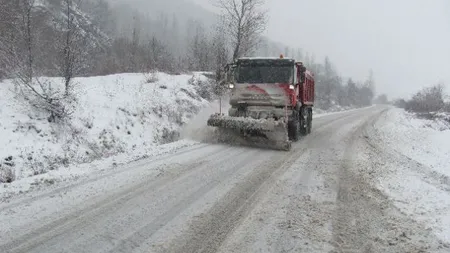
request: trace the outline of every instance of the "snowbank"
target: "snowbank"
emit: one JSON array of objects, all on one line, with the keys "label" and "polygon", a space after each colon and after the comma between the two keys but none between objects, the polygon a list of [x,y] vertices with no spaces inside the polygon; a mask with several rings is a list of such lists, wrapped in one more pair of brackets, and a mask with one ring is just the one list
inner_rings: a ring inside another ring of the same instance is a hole
[{"label": "snowbank", "polygon": [[375,124],[372,137],[377,145],[381,145],[388,155],[382,158],[384,162],[384,171],[380,174],[379,185],[382,190],[392,197],[398,207],[413,219],[424,224],[444,241],[450,244],[450,123],[442,117],[431,120],[421,119],[400,109],[391,109]]},{"label": "snowbank", "polygon": [[[320,117],[333,114],[336,113],[349,111],[356,110],[363,108],[365,108],[365,107],[347,106],[343,106],[339,105],[334,102],[333,101],[333,105],[329,108],[326,110],[322,109],[318,107],[317,106],[313,107],[313,114],[316,115],[320,115]],[[372,106],[367,106],[367,107],[371,107],[375,105],[370,105]]]},{"label": "snowbank", "polygon": [[347,113],[353,111],[361,110],[361,109],[374,107],[376,105],[370,105],[372,106],[362,107],[358,107],[354,108],[350,107],[338,107],[341,109],[331,109],[330,111],[326,111],[321,109],[314,109],[313,114],[313,118],[318,118],[325,117],[331,115],[335,115],[343,113]]},{"label": "snowbank", "polygon": [[380,131],[381,136],[389,146],[408,157],[431,168],[439,173],[450,177],[450,122],[437,118],[434,120],[419,119],[413,114],[407,113],[400,109],[395,109],[388,111],[386,116],[388,120],[376,126]]},{"label": "snowbank", "polygon": [[[162,73],[156,73],[152,76],[139,74],[120,74],[100,77],[78,78],[74,80],[74,91],[75,99],[71,106],[72,116],[66,123],[58,124],[47,122],[48,114],[30,107],[28,103],[15,96],[14,86],[11,80],[7,80],[0,84],[0,184],[5,181],[20,180],[57,170],[64,166],[67,173],[79,173],[78,165],[112,157],[122,157],[120,161],[131,160],[147,156],[160,149],[159,145],[175,141],[180,138],[180,129],[202,108],[210,103],[204,98],[209,95],[204,88],[207,78],[198,72],[191,75],[169,75]],[[46,78],[42,80],[50,83],[58,89],[64,84],[62,78]],[[14,186],[4,184],[0,189],[1,193]],[[188,141],[178,145],[188,145]]]}]

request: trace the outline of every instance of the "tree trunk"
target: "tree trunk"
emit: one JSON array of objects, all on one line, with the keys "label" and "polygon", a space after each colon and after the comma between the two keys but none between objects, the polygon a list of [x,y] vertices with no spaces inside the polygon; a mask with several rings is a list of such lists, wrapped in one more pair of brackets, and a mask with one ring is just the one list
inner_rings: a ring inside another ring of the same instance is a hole
[{"label": "tree trunk", "polygon": [[27,76],[27,80],[31,86],[33,75],[33,61],[32,42],[33,44],[32,37],[31,17],[32,13],[32,4],[28,2],[26,13],[27,39],[28,60],[28,64],[27,69],[28,67]]}]

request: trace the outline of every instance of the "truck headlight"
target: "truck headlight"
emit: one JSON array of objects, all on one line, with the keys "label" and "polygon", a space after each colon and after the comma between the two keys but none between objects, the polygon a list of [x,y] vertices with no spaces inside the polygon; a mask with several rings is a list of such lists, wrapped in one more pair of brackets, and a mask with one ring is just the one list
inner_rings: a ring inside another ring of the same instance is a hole
[{"label": "truck headlight", "polygon": [[229,86],[230,89],[233,89],[234,88],[234,84],[230,83]]},{"label": "truck headlight", "polygon": [[291,84],[290,86],[289,84],[289,89],[294,90],[295,88],[295,86]]}]

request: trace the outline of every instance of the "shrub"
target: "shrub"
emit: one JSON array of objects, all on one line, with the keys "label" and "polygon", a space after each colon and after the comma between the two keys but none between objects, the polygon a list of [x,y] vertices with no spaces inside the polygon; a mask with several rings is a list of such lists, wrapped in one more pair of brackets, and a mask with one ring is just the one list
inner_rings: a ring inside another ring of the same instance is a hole
[{"label": "shrub", "polygon": [[9,166],[3,165],[0,162],[0,183],[12,183],[14,180],[15,182],[15,177],[14,168]]},{"label": "shrub", "polygon": [[147,83],[155,83],[159,80],[157,74],[155,72],[151,72],[147,73],[148,72],[144,73],[143,72],[144,78],[144,82]]},{"label": "shrub", "polygon": [[208,78],[203,80],[195,76],[192,77],[189,81],[189,83],[195,87],[197,94],[201,96],[202,98],[206,100],[211,101],[215,99],[223,94],[223,87],[219,86],[218,82],[208,76],[209,75],[203,75]]},{"label": "shrub", "polygon": [[394,105],[397,107],[405,109],[406,107],[407,102],[406,101],[405,99],[398,99],[394,101]]},{"label": "shrub", "polygon": [[434,86],[425,88],[414,95],[412,99],[406,102],[405,107],[407,111],[419,113],[440,111],[445,108],[443,86],[439,84]]}]

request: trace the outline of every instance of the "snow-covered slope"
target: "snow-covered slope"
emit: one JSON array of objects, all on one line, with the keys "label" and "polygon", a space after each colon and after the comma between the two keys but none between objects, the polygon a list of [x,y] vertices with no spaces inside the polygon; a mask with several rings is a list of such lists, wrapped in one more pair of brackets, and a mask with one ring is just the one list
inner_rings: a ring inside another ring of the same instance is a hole
[{"label": "snow-covered slope", "polygon": [[[34,67],[33,72],[37,75],[57,76],[61,75],[61,69],[62,57],[64,54],[64,47],[67,42],[67,21],[71,20],[71,31],[70,41],[72,50],[76,56],[76,67],[74,68],[75,74],[83,74],[92,73],[94,67],[98,61],[100,55],[105,54],[107,49],[111,47],[111,40],[107,34],[103,31],[93,22],[93,18],[79,8],[79,1],[71,1],[70,9],[67,6],[67,1],[43,0],[26,2],[32,2],[31,15],[32,47]],[[1,61],[6,64],[2,64],[0,72],[7,78],[12,78],[16,72],[23,68],[21,59],[26,58],[27,47],[23,41],[25,41],[25,27],[23,27],[21,4],[11,4],[12,2],[19,3],[20,1],[10,1],[3,1],[0,5],[3,12],[15,14],[5,19],[1,16],[2,22],[10,24],[2,27],[0,39],[3,53]],[[6,38],[5,34],[18,35]],[[17,58],[15,61],[10,62],[11,59]],[[6,2],[11,2],[5,6]]]},{"label": "snow-covered slope", "polygon": [[383,139],[387,144],[397,151],[414,160],[431,168],[438,173],[450,178],[450,123],[442,119],[430,120],[420,119],[412,114],[397,109],[389,111],[386,117],[390,119],[383,124],[377,126]]},{"label": "snow-covered slope", "polygon": [[[110,39],[106,33],[93,24],[91,17],[82,11],[76,2],[74,2],[71,7],[71,16],[75,29],[77,29],[77,33],[81,35],[85,39],[89,39],[89,45],[83,45],[87,48],[91,47],[95,48],[98,47],[102,47],[108,44]],[[42,0],[39,5],[36,6],[36,11],[41,12],[45,15],[51,18],[47,25],[54,29],[54,32],[59,33],[65,31],[68,17],[67,14],[67,6],[64,1],[58,1]]]},{"label": "snow-covered slope", "polygon": [[[65,123],[48,123],[48,114],[31,108],[27,103],[15,95],[13,83],[9,80],[0,83],[0,181],[18,180],[58,170],[65,165],[67,170],[76,170],[73,166],[110,157],[116,157],[119,153],[124,160],[136,159],[153,153],[161,149],[158,145],[174,141],[179,138],[181,127],[204,106],[210,103],[200,96],[202,88],[201,83],[207,81],[206,77],[198,73],[191,75],[171,75],[157,73],[150,77],[139,74],[120,74],[100,77],[76,78],[74,92],[76,101],[71,104],[71,118]],[[41,81],[52,82],[54,86],[62,87],[63,83],[61,78],[46,78]],[[9,171],[13,174],[8,176]]]},{"label": "snow-covered slope", "polygon": [[217,20],[216,14],[209,11],[189,0],[169,0],[171,1],[163,0],[110,0],[108,1],[114,5],[112,6],[128,6],[137,11],[143,14],[148,15],[152,17],[158,18],[162,15],[160,14],[169,15],[169,17],[176,16],[183,24],[190,19],[195,19],[200,21],[205,24],[206,27],[213,25]]},{"label": "snow-covered slope", "polygon": [[[48,123],[49,114],[35,109],[14,92],[15,87],[10,79],[0,83],[0,199],[19,192],[61,181],[70,180],[100,170],[106,170],[120,163],[127,163],[133,160],[168,152],[190,145],[196,145],[205,139],[212,137],[211,128],[205,126],[210,115],[219,111],[219,103],[212,103],[212,88],[205,74],[198,72],[191,75],[170,75],[162,73],[150,74],[122,74],[74,79],[74,102],[67,104],[71,115],[67,121],[59,123]],[[40,78],[40,82],[51,82],[54,88],[59,89],[63,88],[63,80],[59,78]],[[223,113],[228,109],[228,99],[224,97],[222,105]],[[12,184],[2,183],[12,181]]]},{"label": "snow-covered slope", "polygon": [[416,221],[425,224],[428,229],[436,233],[444,241],[450,244],[450,139],[450,123],[443,119],[431,120],[420,119],[415,116],[400,109],[393,109],[388,111],[382,119],[376,123],[370,136],[372,144],[382,147],[386,152],[380,155],[383,162],[383,171],[380,171],[379,185],[382,190],[392,197],[398,207]]}]

